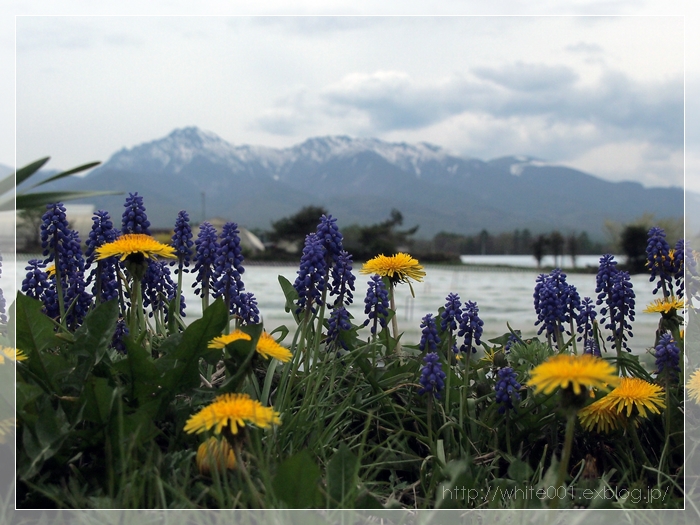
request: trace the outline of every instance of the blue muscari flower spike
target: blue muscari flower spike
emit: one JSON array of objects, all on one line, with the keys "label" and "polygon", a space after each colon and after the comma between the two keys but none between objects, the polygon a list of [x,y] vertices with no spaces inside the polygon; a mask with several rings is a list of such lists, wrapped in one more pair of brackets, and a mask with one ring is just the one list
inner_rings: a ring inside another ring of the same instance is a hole
[{"label": "blue muscari flower spike", "polygon": [[341,331],[347,331],[352,329],[349,317],[349,313],[343,305],[332,309],[328,322],[328,329],[326,339],[325,338],[326,345],[329,350],[341,347],[346,350],[348,350],[347,345],[340,337]]},{"label": "blue muscari flower spike", "polygon": [[196,247],[195,262],[193,273],[197,274],[193,284],[195,294],[198,295],[206,294],[213,286],[213,276],[214,272],[213,267],[218,250],[217,235],[215,228],[209,222],[205,221],[200,224],[198,236],[195,242]]},{"label": "blue muscari flower spike", "polygon": [[239,294],[235,300],[237,310],[237,314],[242,323],[247,325],[250,324],[256,324],[260,323],[260,313],[257,305],[257,301],[252,293],[243,292]]},{"label": "blue muscari flower spike", "polygon": [[124,319],[120,317],[117,322],[115,331],[112,338],[111,347],[115,349],[118,353],[127,354],[126,347],[123,342],[123,337],[128,336],[129,334],[129,330]]},{"label": "blue muscari flower spike", "polygon": [[338,228],[336,222],[337,220],[330,215],[326,216],[325,214],[321,216],[319,224],[318,223],[316,234],[320,240],[326,251],[326,256],[332,258],[330,259],[335,263],[343,250],[342,242],[343,237]]},{"label": "blue muscari flower spike", "polygon": [[[686,252],[685,241],[681,238],[675,245],[673,261],[673,267],[677,297],[683,297],[684,289],[684,267]],[[689,257],[692,258],[692,254],[688,252]]]},{"label": "blue muscari flower spike", "polygon": [[[108,258],[98,262],[97,266],[92,269],[87,279],[86,284],[95,283],[92,290],[92,294],[96,297],[99,293],[102,300],[107,301],[118,296],[119,287],[116,275],[117,262],[112,258]],[[95,250],[104,244],[112,242],[117,238],[118,232],[114,228],[109,213],[102,210],[97,210],[93,216],[93,224],[86,243],[87,248],[85,254],[87,265],[91,265],[95,260]],[[101,290],[97,290],[97,273],[100,272],[100,286]]]},{"label": "blue muscari flower spike", "polygon": [[171,245],[175,250],[178,260],[170,263],[171,266],[178,265],[178,267],[175,271],[176,275],[181,269],[185,273],[189,272],[188,268],[191,261],[193,248],[194,244],[192,231],[189,222],[189,215],[185,210],[181,210],[178,214],[175,224],[174,231],[171,241]]},{"label": "blue muscari flower spike", "polygon": [[497,409],[500,414],[504,414],[508,410],[514,408],[513,401],[518,402],[521,400],[519,392],[521,386],[517,379],[517,375],[511,367],[505,367],[498,370],[498,380],[495,385],[495,389],[496,395],[495,400],[501,406]]},{"label": "blue muscari flower spike", "polygon": [[584,347],[583,354],[590,354],[597,357],[601,357],[601,351],[596,343],[594,338],[587,338],[584,342]]},{"label": "blue muscari flower spike", "polygon": [[567,301],[570,293],[569,286],[566,282],[566,275],[558,269],[554,269],[549,275],[541,274],[536,280],[535,290],[533,295],[534,299],[534,307],[538,318],[534,325],[542,324],[538,331],[538,335],[546,329],[547,336],[555,335],[557,327],[561,330],[562,324],[570,321],[569,310],[567,307]]},{"label": "blue muscari flower spike", "polygon": [[[652,227],[648,233],[648,243],[646,248],[647,258],[647,266],[651,272],[650,283],[658,276],[659,280],[655,288],[652,293],[656,294],[659,289],[665,290],[665,283],[671,286],[672,279],[674,272],[673,262],[670,256],[670,247],[665,238],[665,234],[664,230],[658,227]],[[668,290],[669,295],[672,290]]]},{"label": "blue muscari flower spike", "polygon": [[67,323],[77,325],[81,324],[88,312],[92,304],[92,295],[85,290],[86,286],[83,273],[82,271],[74,270],[67,274],[67,287],[65,291],[65,305],[73,305],[67,314]]},{"label": "blue muscari flower spike", "polygon": [[576,317],[577,332],[584,335],[578,338],[578,342],[582,339],[587,340],[594,336],[593,331],[594,322],[597,314],[594,307],[591,297],[585,297],[579,307],[579,311]]},{"label": "blue muscari flower spike", "polygon": [[[171,301],[174,297],[176,287],[171,277],[170,270],[167,263],[163,261],[151,261],[142,281],[143,307],[151,306],[152,310],[149,313],[149,317],[153,317],[153,312],[161,308],[167,313],[167,301]],[[184,315],[184,302],[181,302],[181,315]]]},{"label": "blue muscari flower spike", "polygon": [[462,305],[458,294],[452,293],[447,295],[445,308],[441,315],[441,322],[440,329],[444,332],[449,330],[453,331],[457,330],[458,324],[461,314],[460,310]]},{"label": "blue muscari flower spike", "polygon": [[437,330],[436,322],[432,314],[426,314],[421,323],[422,333],[418,348],[423,352],[427,350],[431,352],[435,352],[440,344],[440,339]]},{"label": "blue muscari flower spike", "polygon": [[371,328],[372,335],[376,333],[376,327],[377,323],[382,327],[386,327],[387,319],[389,312],[389,300],[388,291],[382,279],[379,275],[373,275],[368,282],[368,288],[365,300],[365,308],[364,313],[369,316],[362,326],[367,326],[373,321]]},{"label": "blue muscari flower spike", "polygon": [[21,289],[23,293],[29,297],[42,301],[46,292],[53,287],[49,280],[48,275],[45,271],[45,266],[43,262],[36,259],[30,259],[25,269],[27,273],[22,282]]},{"label": "blue muscari flower spike", "polygon": [[95,259],[95,249],[105,244],[113,242],[118,237],[118,232],[114,229],[112,220],[108,212],[103,210],[98,210],[93,215],[93,224],[86,243],[86,253],[85,251],[86,264],[91,265]]},{"label": "blue muscari flower spike", "polygon": [[297,273],[297,277],[293,285],[298,294],[299,298],[297,302],[297,314],[303,310],[308,310],[315,313],[315,305],[322,305],[322,292],[326,284],[325,281],[326,276],[325,249],[321,240],[314,232],[306,236],[305,243],[302,253],[299,269]]},{"label": "blue muscari flower spike", "polygon": [[679,365],[680,361],[680,350],[673,339],[671,334],[667,332],[660,336],[659,341],[655,348],[655,362],[658,374],[668,373],[670,379],[677,379],[680,369]]},{"label": "blue muscari flower spike", "polygon": [[472,353],[476,353],[476,348],[472,345],[481,345],[480,338],[483,332],[483,321],[479,318],[478,313],[479,309],[476,303],[472,301],[468,301],[464,304],[461,317],[459,323],[459,328],[458,337],[464,336],[464,344],[460,347],[460,351],[467,352],[471,349]]},{"label": "blue muscari flower spike", "polygon": [[[449,293],[446,299],[444,310],[441,314],[441,319],[440,328],[442,332],[449,332],[450,339],[458,328],[458,324],[461,317],[461,303],[459,295],[454,293]],[[456,340],[452,344],[452,350],[456,353],[458,352]]]},{"label": "blue muscari flower spike", "polygon": [[127,234],[143,234],[150,235],[150,222],[148,221],[145,208],[143,204],[143,197],[135,193],[130,193],[124,205],[125,209],[122,216],[122,233]]},{"label": "blue muscari flower spike", "polygon": [[610,295],[607,302],[607,307],[601,309],[601,321],[605,321],[605,315],[607,314],[608,322],[604,328],[613,330],[613,335],[607,337],[607,340],[613,342],[618,338],[621,342],[621,346],[631,352],[627,345],[627,336],[632,337],[631,326],[628,321],[634,321],[635,296],[632,286],[629,273],[625,271],[621,271],[614,275]]},{"label": "blue muscari flower spike", "polygon": [[595,292],[598,293],[596,304],[599,305],[603,304],[607,299],[610,294],[614,275],[618,273],[617,263],[614,259],[613,255],[607,254],[600,258],[599,267],[596,278],[596,287]]},{"label": "blue muscari flower spike", "polygon": [[338,255],[331,270],[331,285],[330,296],[338,295],[334,305],[344,304],[348,305],[352,303],[353,297],[355,278],[352,272],[352,257],[347,251],[342,250]]},{"label": "blue muscari flower spike", "polygon": [[245,270],[242,264],[244,259],[240,242],[239,231],[236,223],[228,222],[223,226],[219,244],[214,264],[213,287],[213,298],[224,296],[230,314],[238,314],[237,301],[239,295],[244,292],[245,287],[241,277]]},{"label": "blue muscari flower spike", "polygon": [[[66,273],[75,267],[79,262],[72,259],[74,258],[76,247],[73,241],[73,234],[68,224],[65,208],[62,203],[54,203],[46,206],[47,210],[43,215],[40,230],[41,243],[46,265],[54,260],[56,270],[61,279],[63,285],[66,280]],[[77,246],[78,252],[80,249],[79,242]]]},{"label": "blue muscari flower spike", "polygon": [[514,345],[520,344],[521,330],[515,330],[515,333],[510,333],[507,341],[504,347],[504,352],[509,353]]},{"label": "blue muscari flower spike", "polygon": [[427,393],[432,394],[435,398],[440,399],[440,393],[444,388],[444,382],[446,375],[443,371],[437,352],[430,352],[423,359],[424,365],[421,370],[421,375],[419,381],[422,387],[418,390],[420,395]]}]

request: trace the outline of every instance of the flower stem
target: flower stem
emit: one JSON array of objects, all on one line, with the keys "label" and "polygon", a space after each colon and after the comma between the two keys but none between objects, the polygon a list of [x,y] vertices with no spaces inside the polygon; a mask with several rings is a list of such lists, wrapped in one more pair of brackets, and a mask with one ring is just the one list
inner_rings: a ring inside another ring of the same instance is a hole
[{"label": "flower stem", "polygon": [[[556,485],[557,493],[559,488],[565,481],[567,475],[569,462],[572,448],[576,417],[576,413],[571,410],[567,416],[567,423],[566,427],[564,447],[560,461]],[[558,505],[559,499],[552,499],[550,502],[550,507],[555,509]]]},{"label": "flower stem", "polygon": [[401,354],[401,346],[398,340],[398,329],[397,314],[395,301],[394,286],[393,282],[389,287],[390,307],[394,313],[391,320],[392,324],[392,335],[395,341],[396,346],[395,346],[394,350],[396,354]]}]

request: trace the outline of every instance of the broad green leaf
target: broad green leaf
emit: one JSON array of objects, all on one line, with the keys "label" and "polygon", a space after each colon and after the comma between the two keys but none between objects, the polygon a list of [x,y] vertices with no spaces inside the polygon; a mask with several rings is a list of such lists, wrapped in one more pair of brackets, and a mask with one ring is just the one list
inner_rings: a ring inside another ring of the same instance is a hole
[{"label": "broad green leaf", "polygon": [[160,375],[149,353],[141,346],[135,343],[131,337],[125,337],[124,341],[127,351],[127,358],[117,362],[113,367],[117,371],[126,374],[129,378],[129,385],[125,393],[134,399],[138,399],[140,404],[152,399],[158,392],[158,382]]},{"label": "broad green leaf", "polygon": [[321,500],[321,496],[318,486],[321,471],[307,450],[303,450],[284,461],[280,466],[272,482],[272,487],[277,498],[283,503],[286,508],[318,508]]},{"label": "broad green leaf", "polygon": [[340,446],[329,462],[327,469],[327,481],[328,493],[331,499],[330,505],[335,508],[349,508],[350,502],[354,502],[357,485],[356,476],[359,464],[358,459],[344,442]]},{"label": "broad green leaf", "polygon": [[[30,298],[18,292],[16,300],[11,309],[11,315],[10,330],[14,328],[17,348],[25,352],[28,358],[25,362],[27,375],[32,375],[49,393],[59,393],[56,388],[55,378],[47,370],[52,367],[56,372],[56,367],[60,369],[61,360],[59,356],[44,354],[45,350],[57,345],[59,341],[54,333],[55,325],[41,310],[43,306],[40,301]],[[55,367],[48,366],[50,360]],[[15,323],[11,322],[14,317]]]},{"label": "broad green leaf", "polygon": [[202,317],[194,322],[183,332],[181,341],[176,348],[158,360],[158,368],[163,375],[162,380],[163,389],[168,392],[168,396],[182,393],[200,384],[199,373],[199,359],[209,351],[208,344],[213,338],[221,334],[228,321],[228,311],[220,297],[206,309]]},{"label": "broad green leaf", "polygon": [[115,399],[119,394],[119,389],[109,385],[109,379],[99,377],[91,376],[87,382],[83,390],[81,400],[85,407],[83,414],[85,420],[94,422],[103,425],[109,423],[112,407]]}]

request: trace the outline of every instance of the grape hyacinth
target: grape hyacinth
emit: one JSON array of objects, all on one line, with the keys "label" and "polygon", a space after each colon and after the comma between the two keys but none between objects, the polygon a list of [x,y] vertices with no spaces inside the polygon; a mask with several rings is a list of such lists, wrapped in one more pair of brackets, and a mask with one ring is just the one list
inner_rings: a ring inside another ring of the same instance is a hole
[{"label": "grape hyacinth", "polygon": [[321,216],[317,229],[316,234],[325,250],[326,257],[331,259],[326,261],[329,266],[331,261],[335,263],[343,250],[342,242],[343,238],[336,223],[337,220],[330,215],[326,216],[325,214]]},{"label": "grape hyacinth", "polygon": [[440,344],[440,339],[437,330],[436,322],[432,314],[426,314],[421,323],[422,333],[418,348],[423,352],[425,352],[427,348],[430,352],[435,352]]},{"label": "grape hyacinth", "polygon": [[434,352],[429,352],[423,359],[424,365],[421,370],[421,375],[419,380],[421,387],[419,390],[419,394],[431,393],[436,399],[440,399],[440,393],[444,388],[444,382],[446,375],[442,368],[438,354]]},{"label": "grape hyacinth", "polygon": [[[155,311],[162,309],[164,313],[167,313],[167,301],[171,301],[174,297],[176,288],[171,276],[170,270],[166,261],[151,261],[146,272],[142,282],[143,308],[152,307],[148,317],[153,317]],[[182,316],[184,313],[184,300],[180,305]]]},{"label": "grape hyacinth", "polygon": [[601,320],[604,321],[607,315],[608,323],[605,324],[605,328],[612,330],[613,335],[606,338],[609,341],[615,342],[620,348],[624,348],[631,352],[627,345],[627,336],[632,337],[633,335],[629,321],[634,321],[635,295],[632,286],[629,273],[625,271],[619,271],[613,276],[610,294],[606,303],[607,307],[601,308]]},{"label": "grape hyacinth", "polygon": [[498,380],[495,385],[496,401],[499,405],[498,412],[503,415],[506,411],[514,408],[513,401],[518,402],[521,400],[519,392],[521,386],[518,382],[516,372],[510,367],[505,367],[498,370]]},{"label": "grape hyacinth", "polygon": [[315,305],[322,305],[322,293],[324,289],[326,273],[325,252],[322,241],[317,234],[313,233],[306,236],[305,243],[302,253],[299,269],[297,273],[297,277],[293,285],[299,296],[297,303],[297,313],[304,311],[315,313]]},{"label": "grape hyacinth", "polygon": [[601,357],[601,352],[594,338],[587,338],[584,342],[584,347],[583,354],[590,354],[596,357]]},{"label": "grape hyacinth", "polygon": [[223,226],[217,253],[214,264],[213,287],[213,298],[223,297],[230,313],[239,316],[239,295],[244,292],[245,287],[241,275],[245,270],[242,264],[244,259],[240,242],[239,231],[236,223],[228,222]]},{"label": "grape hyacinth", "polygon": [[659,279],[652,293],[656,294],[658,290],[662,290],[664,296],[672,295],[672,289],[666,289],[672,287],[672,278],[675,274],[673,261],[670,255],[670,247],[665,238],[666,236],[664,230],[658,227],[652,227],[648,233],[648,243],[646,248],[647,258],[647,266],[651,273],[650,282],[655,280],[658,276]]},{"label": "grape hyacinth", "polygon": [[661,335],[658,343],[655,348],[655,362],[658,375],[667,374],[670,379],[677,379],[680,369],[679,365],[680,361],[680,351],[671,334],[667,332]]},{"label": "grape hyacinth", "polygon": [[258,308],[257,301],[253,293],[247,292],[243,292],[238,295],[235,301],[237,311],[237,315],[242,324],[248,325],[251,324],[256,324],[260,323],[260,313]]},{"label": "grape hyacinth", "polygon": [[143,204],[143,197],[135,193],[130,193],[124,205],[125,209],[122,216],[122,233],[127,234],[143,234],[150,235],[150,222],[148,221],[145,208]]},{"label": "grape hyacinth", "polygon": [[[681,239],[676,243],[673,255],[673,264],[675,284],[676,286],[676,296],[680,298],[683,297],[684,289],[684,267],[686,252],[685,241]],[[692,255],[689,249],[687,254],[692,259]]]},{"label": "grape hyacinth", "polygon": [[571,317],[569,305],[575,301],[571,296],[575,289],[566,283],[566,274],[557,268],[548,275],[542,274],[537,277],[534,295],[534,307],[538,318],[535,325],[541,325],[538,331],[538,335],[545,331],[548,337],[554,336],[559,344],[559,338],[563,332],[562,325],[570,321]]},{"label": "grape hyacinth", "polygon": [[115,349],[118,353],[126,354],[126,347],[123,341],[123,338],[129,335],[129,330],[124,319],[120,317],[117,322],[115,331],[112,338],[111,347]]},{"label": "grape hyacinth", "polygon": [[576,316],[577,332],[584,335],[577,340],[582,340],[586,341],[594,336],[593,332],[595,319],[597,314],[594,307],[591,297],[585,297],[579,307],[579,314]]},{"label": "grape hyacinth", "polygon": [[476,353],[476,348],[472,345],[481,345],[480,338],[483,332],[483,322],[478,315],[479,309],[476,303],[472,301],[468,301],[464,304],[459,324],[459,328],[458,337],[464,337],[464,342],[460,349],[461,352],[469,352]]},{"label": "grape hyacinth", "polygon": [[453,341],[454,332],[458,330],[458,324],[461,317],[461,303],[459,295],[454,293],[449,293],[446,299],[446,303],[443,311],[441,314],[441,319],[440,328],[442,332],[449,332],[449,338],[452,343],[452,349],[456,354],[458,351],[456,344],[456,340]]},{"label": "grape hyacinth", "polygon": [[346,331],[351,330],[352,326],[349,317],[349,313],[344,306],[339,306],[331,311],[328,321],[328,329],[326,339],[326,344],[329,350],[341,347],[347,351],[347,344],[340,338],[341,331]]},{"label": "grape hyacinth", "polygon": [[42,301],[46,312],[49,317],[54,317],[58,315],[58,310],[49,312],[47,306],[47,296],[55,296],[55,290],[50,281],[43,262],[36,259],[30,259],[25,269],[27,273],[22,282],[21,289],[23,293],[29,297]]},{"label": "grape hyacinth", "polygon": [[365,298],[365,308],[364,313],[369,316],[362,326],[367,326],[373,321],[371,328],[371,333],[376,334],[377,323],[382,327],[386,327],[387,318],[389,314],[389,300],[388,291],[382,279],[379,275],[373,275],[368,282],[368,287],[367,294]]},{"label": "grape hyacinth", "polygon": [[[117,262],[110,258],[98,261],[96,267],[92,269],[85,284],[95,283],[92,289],[92,294],[100,300],[107,301],[117,297],[119,292],[119,287],[117,279]],[[109,213],[98,209],[93,216],[93,224],[86,243],[87,248],[85,254],[87,265],[91,265],[96,259],[95,250],[104,244],[112,242],[118,237],[117,232],[114,228]]]},{"label": "grape hyacinth", "polygon": [[174,228],[174,233],[171,239],[171,244],[175,250],[175,254],[178,260],[170,263],[171,267],[177,263],[178,267],[175,271],[176,275],[181,271],[187,273],[192,257],[192,249],[194,245],[193,236],[189,221],[189,215],[185,210],[181,210],[178,214]]},{"label": "grape hyacinth", "polygon": [[352,257],[347,251],[342,250],[338,255],[331,270],[331,283],[330,296],[338,295],[333,305],[339,305],[343,304],[348,305],[352,303],[353,297],[355,278],[352,272]]},{"label": "grape hyacinth", "polygon": [[215,228],[209,222],[205,221],[200,224],[198,236],[195,242],[196,247],[195,262],[193,271],[196,275],[195,281],[192,286],[195,287],[194,293],[202,298],[204,309],[208,304],[209,291],[213,286],[213,280],[214,272],[213,268],[218,250],[217,235]]}]

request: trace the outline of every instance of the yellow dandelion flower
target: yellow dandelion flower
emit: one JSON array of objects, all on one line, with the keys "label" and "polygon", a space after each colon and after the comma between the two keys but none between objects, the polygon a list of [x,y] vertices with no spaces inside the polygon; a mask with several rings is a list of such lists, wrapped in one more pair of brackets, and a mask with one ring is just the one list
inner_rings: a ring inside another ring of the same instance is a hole
[{"label": "yellow dandelion flower", "polygon": [[145,259],[149,258],[154,259],[159,256],[169,258],[176,258],[175,249],[171,246],[159,242],[149,235],[143,234],[124,234],[119,237],[113,242],[102,245],[95,250],[97,254],[96,260],[100,260],[115,256],[120,258],[121,262],[131,256],[141,259]]},{"label": "yellow dandelion flower", "polygon": [[409,282],[409,278],[421,282],[426,274],[423,268],[418,261],[408,254],[404,253],[399,253],[389,257],[381,254],[365,263],[360,271],[363,274],[377,274],[383,277],[386,276],[394,283],[401,282]]},{"label": "yellow dandelion flower", "polygon": [[48,277],[50,278],[55,276],[56,272],[55,264],[52,264],[47,267],[46,267],[45,271]]},{"label": "yellow dandelion flower", "polygon": [[694,400],[698,404],[700,404],[700,369],[696,369],[691,375],[686,385],[687,392],[689,397]]},{"label": "yellow dandelion flower", "polygon": [[548,394],[559,388],[571,387],[576,395],[580,395],[583,388],[594,387],[606,390],[620,382],[615,367],[603,359],[587,354],[579,355],[562,354],[551,357],[531,371],[531,378],[528,385],[534,387],[536,393],[541,392]]},{"label": "yellow dandelion flower", "polygon": [[220,434],[224,427],[228,426],[232,434],[238,434],[238,427],[244,427],[248,423],[263,428],[268,428],[275,424],[280,424],[280,414],[269,407],[264,407],[259,401],[251,399],[247,394],[225,394],[217,397],[213,403],[199,411],[188,420],[184,428],[187,433],[200,433],[213,429],[216,434]]},{"label": "yellow dandelion flower", "polygon": [[212,470],[217,469],[221,471],[225,469],[233,470],[236,466],[236,459],[232,448],[226,439],[218,439],[214,437],[210,437],[207,441],[203,442],[198,448],[196,456],[196,463],[200,473],[203,475],[209,475]]},{"label": "yellow dandelion flower", "polygon": [[12,361],[23,361],[28,359],[28,356],[21,350],[9,347],[2,346],[0,349],[0,364],[4,364],[6,357]]},{"label": "yellow dandelion flower", "polygon": [[647,417],[647,409],[653,413],[660,413],[660,408],[665,408],[665,403],[663,397],[663,389],[659,386],[648,382],[638,378],[622,378],[618,387],[613,390],[598,402],[619,413],[626,409],[626,416],[630,418],[635,408],[640,417]]},{"label": "yellow dandelion flower", "polygon": [[219,336],[211,340],[208,345],[208,348],[221,349],[225,348],[229,344],[235,341],[240,340],[251,341],[251,336],[240,330],[236,330],[231,333]]},{"label": "yellow dandelion flower", "polygon": [[648,305],[644,311],[646,313],[657,313],[668,314],[671,310],[675,311],[685,309],[685,302],[683,298],[677,298],[673,296],[657,299]]},{"label": "yellow dandelion flower", "polygon": [[274,358],[282,362],[287,362],[291,360],[292,354],[290,350],[278,344],[274,338],[266,332],[263,332],[260,336],[257,343],[256,350],[258,354],[267,359]]},{"label": "yellow dandelion flower", "polygon": [[617,429],[625,425],[625,420],[622,415],[606,404],[601,403],[602,399],[582,409],[578,413],[579,420],[583,428],[589,431],[594,430],[599,433],[604,432],[606,433]]}]

